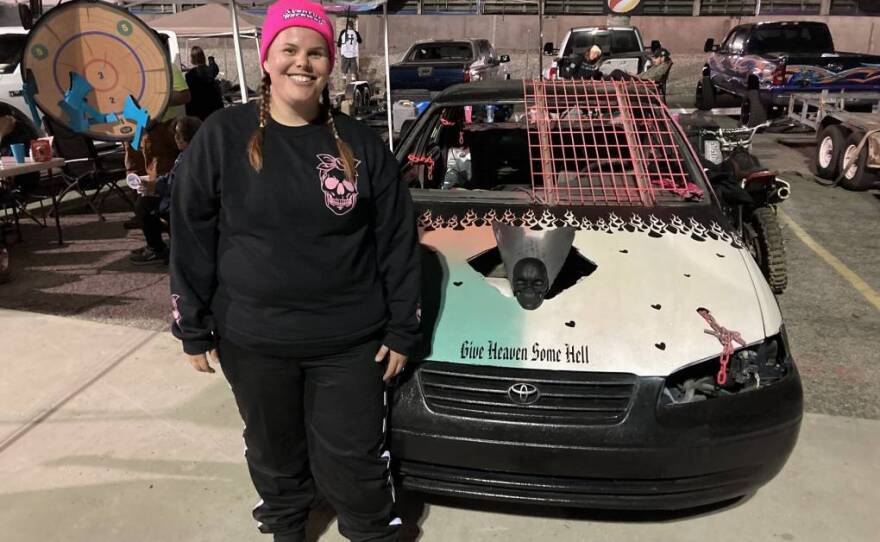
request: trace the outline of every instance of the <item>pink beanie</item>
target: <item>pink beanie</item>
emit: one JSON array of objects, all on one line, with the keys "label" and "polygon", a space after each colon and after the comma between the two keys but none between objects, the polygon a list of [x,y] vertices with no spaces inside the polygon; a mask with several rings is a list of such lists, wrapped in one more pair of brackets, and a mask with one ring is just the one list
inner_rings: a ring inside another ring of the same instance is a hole
[{"label": "pink beanie", "polygon": [[278,0],[269,7],[262,28],[260,55],[261,65],[265,61],[268,49],[278,34],[289,27],[300,27],[309,28],[318,32],[325,40],[328,48],[331,71],[335,60],[335,48],[334,29],[322,5],[305,0]]}]

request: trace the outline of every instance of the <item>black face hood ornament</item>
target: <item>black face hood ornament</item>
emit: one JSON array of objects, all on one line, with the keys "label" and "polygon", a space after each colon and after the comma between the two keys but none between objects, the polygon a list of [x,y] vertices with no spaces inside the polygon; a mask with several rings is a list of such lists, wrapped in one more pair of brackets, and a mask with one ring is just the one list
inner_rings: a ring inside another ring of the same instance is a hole
[{"label": "black face hood ornament", "polygon": [[527,310],[535,310],[542,304],[563,266],[571,250],[575,234],[574,228],[566,227],[548,230],[535,231],[527,227],[520,227],[498,223],[493,223],[493,231],[512,291],[521,307]]}]

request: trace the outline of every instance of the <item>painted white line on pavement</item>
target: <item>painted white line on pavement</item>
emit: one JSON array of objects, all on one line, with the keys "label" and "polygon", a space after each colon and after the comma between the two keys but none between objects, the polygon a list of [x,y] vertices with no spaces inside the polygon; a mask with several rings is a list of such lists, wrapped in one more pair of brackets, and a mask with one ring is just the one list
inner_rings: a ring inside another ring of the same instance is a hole
[{"label": "painted white line on pavement", "polygon": [[780,218],[804,244],[820,257],[855,288],[861,295],[880,312],[880,295],[857,274],[848,267],[839,259],[821,245],[787,214],[782,209],[778,209],[778,214]]}]

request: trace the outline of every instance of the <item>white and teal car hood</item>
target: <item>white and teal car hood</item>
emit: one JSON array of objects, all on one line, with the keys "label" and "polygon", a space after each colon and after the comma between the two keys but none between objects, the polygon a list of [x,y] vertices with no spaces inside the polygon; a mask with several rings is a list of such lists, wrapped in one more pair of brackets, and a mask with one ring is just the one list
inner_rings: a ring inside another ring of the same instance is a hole
[{"label": "white and teal car hood", "polygon": [[[684,366],[718,356],[723,347],[697,309],[707,308],[720,326],[739,333],[746,345],[757,343],[779,332],[782,324],[779,308],[757,265],[713,206],[657,208],[573,208],[421,202],[417,199],[418,222],[423,250],[423,283],[422,316],[424,332],[431,339],[428,360],[458,363],[552,370],[632,373],[641,376],[665,376]],[[532,311],[519,305],[506,278],[487,277],[473,266],[475,258],[497,248],[492,223],[501,223],[536,231],[558,228],[574,228],[573,248],[594,266],[591,272]]]}]

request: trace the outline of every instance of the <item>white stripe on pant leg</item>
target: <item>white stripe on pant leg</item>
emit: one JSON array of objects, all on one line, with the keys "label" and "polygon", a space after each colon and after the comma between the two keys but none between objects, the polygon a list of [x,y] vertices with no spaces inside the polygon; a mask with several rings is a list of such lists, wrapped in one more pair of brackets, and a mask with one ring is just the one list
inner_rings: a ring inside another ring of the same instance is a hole
[{"label": "white stripe on pant leg", "polygon": [[[263,499],[259,499],[261,500],[252,508],[252,514],[258,508],[264,504],[264,503]],[[257,526],[258,530],[262,528],[264,524],[260,521],[256,521]]]},{"label": "white stripe on pant leg", "polygon": [[[391,492],[392,503],[396,503],[396,494],[391,468],[391,455],[390,450],[385,449],[380,455],[380,458],[385,459],[387,475],[388,475],[387,482]],[[387,423],[389,414],[388,401],[388,389],[386,387],[383,393],[383,403],[385,407],[384,411],[382,428],[383,444],[387,447]],[[398,517],[394,517],[388,525],[400,525],[402,520]]]}]

